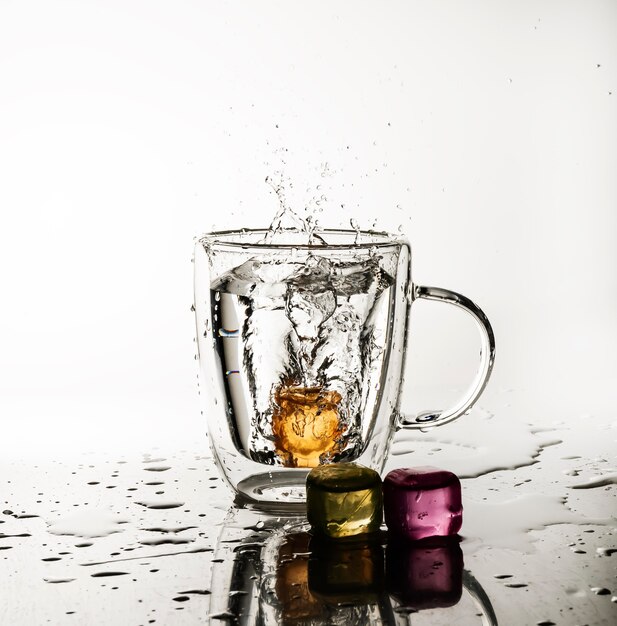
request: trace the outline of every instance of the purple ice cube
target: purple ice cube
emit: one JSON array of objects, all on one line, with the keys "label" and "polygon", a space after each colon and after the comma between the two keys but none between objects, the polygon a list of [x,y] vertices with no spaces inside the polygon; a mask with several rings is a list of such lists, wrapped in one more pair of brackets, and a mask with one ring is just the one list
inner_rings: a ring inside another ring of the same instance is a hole
[{"label": "purple ice cube", "polygon": [[436,536],[445,536],[454,535],[460,530],[462,523],[462,506],[460,481],[456,475],[451,472],[428,466],[397,469],[388,473],[383,484],[385,522],[390,532],[397,536],[415,540]]}]

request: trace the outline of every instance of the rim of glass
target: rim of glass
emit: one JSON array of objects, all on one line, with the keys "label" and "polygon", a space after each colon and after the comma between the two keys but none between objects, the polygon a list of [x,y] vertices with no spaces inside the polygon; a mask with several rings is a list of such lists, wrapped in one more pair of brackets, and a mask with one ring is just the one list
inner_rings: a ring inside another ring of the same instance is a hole
[{"label": "rim of glass", "polygon": [[[201,243],[205,242],[218,247],[272,249],[332,250],[365,249],[394,247],[409,244],[405,237],[385,231],[326,228],[313,231],[316,236],[339,236],[349,237],[349,242],[343,243],[335,243],[319,242],[311,244],[307,243],[251,241],[246,239],[260,234],[264,238],[271,230],[266,228],[258,229],[240,229],[216,231],[202,234],[197,241]],[[277,236],[292,235],[304,235],[308,237],[308,233],[294,229],[282,229],[277,232]],[[356,242],[356,237],[361,240]]]}]

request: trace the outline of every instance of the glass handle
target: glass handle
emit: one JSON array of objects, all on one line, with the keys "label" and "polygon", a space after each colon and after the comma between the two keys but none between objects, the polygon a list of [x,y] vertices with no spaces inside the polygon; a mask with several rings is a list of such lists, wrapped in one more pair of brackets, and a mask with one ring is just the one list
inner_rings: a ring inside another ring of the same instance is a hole
[{"label": "glass handle", "polygon": [[480,360],[480,366],[476,376],[468,391],[459,402],[449,409],[444,411],[425,411],[415,415],[401,415],[401,427],[409,429],[422,429],[444,424],[452,421],[469,411],[483,391],[490,377],[494,362],[495,352],[495,342],[493,330],[487,317],[481,309],[467,297],[452,291],[441,288],[414,285],[412,289],[412,301],[419,298],[453,304],[469,313],[475,321],[479,330],[481,343]]},{"label": "glass handle", "polygon": [[482,626],[498,626],[498,621],[495,611],[487,594],[480,584],[468,570],[463,570],[463,586],[471,597],[475,605],[479,610],[482,623]]}]

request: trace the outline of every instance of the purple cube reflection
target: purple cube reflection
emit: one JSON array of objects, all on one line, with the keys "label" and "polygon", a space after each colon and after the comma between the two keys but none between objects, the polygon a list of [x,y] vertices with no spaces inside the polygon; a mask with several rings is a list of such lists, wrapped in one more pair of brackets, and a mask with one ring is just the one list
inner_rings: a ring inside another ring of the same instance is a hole
[{"label": "purple cube reflection", "polygon": [[458,537],[435,537],[419,541],[390,540],[386,552],[386,577],[388,593],[402,606],[416,610],[450,607],[458,603],[462,594],[463,566],[463,557]]}]

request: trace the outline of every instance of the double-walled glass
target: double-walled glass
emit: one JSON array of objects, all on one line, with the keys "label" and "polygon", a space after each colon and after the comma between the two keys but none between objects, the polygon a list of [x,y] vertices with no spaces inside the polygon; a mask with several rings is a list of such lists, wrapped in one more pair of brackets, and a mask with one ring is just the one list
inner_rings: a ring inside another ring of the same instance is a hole
[{"label": "double-walled glass", "polygon": [[[195,252],[195,308],[202,404],[216,464],[240,501],[271,509],[285,509],[305,501],[305,474],[318,464],[353,460],[378,471],[382,469],[395,431],[400,427],[425,427],[450,421],[467,411],[482,391],[490,373],[494,351],[493,333],[485,316],[468,298],[443,289],[414,286],[411,281],[411,250],[406,240],[386,233],[326,230],[315,233],[309,245],[306,234],[287,230],[273,235],[266,230],[208,233],[197,242]],[[426,413],[401,421],[399,411],[410,307],[416,297],[450,302],[468,310],[481,328],[482,354],[479,373],[468,394],[452,409],[442,413]]]}]

